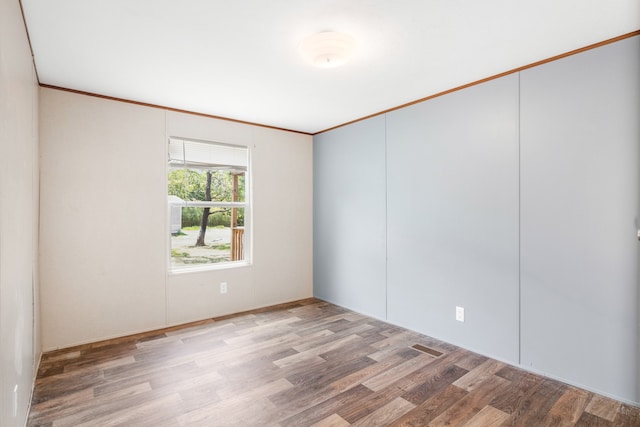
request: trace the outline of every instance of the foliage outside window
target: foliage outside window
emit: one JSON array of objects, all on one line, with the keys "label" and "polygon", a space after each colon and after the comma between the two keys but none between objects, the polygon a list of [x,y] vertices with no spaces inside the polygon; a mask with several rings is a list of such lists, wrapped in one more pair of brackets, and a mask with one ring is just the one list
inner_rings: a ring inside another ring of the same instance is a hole
[{"label": "foliage outside window", "polygon": [[248,204],[248,149],[244,147],[175,138],[170,138],[169,143],[168,176],[168,199],[170,215],[171,270],[176,271],[229,263],[246,262],[246,239]]}]

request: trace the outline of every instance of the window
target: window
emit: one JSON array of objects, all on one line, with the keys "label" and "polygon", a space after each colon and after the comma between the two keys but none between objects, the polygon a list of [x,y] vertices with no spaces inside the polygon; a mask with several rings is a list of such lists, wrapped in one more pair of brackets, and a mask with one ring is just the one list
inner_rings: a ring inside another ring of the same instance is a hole
[{"label": "window", "polygon": [[249,216],[249,153],[247,148],[217,143],[170,138],[168,154],[168,200],[170,216],[170,251],[171,255],[170,270],[176,271],[207,267],[223,264],[247,262],[247,235]]}]

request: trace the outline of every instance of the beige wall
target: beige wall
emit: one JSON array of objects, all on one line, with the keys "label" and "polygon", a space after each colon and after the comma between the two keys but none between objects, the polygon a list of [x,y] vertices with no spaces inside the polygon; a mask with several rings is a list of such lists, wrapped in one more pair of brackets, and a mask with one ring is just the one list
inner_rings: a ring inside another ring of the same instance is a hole
[{"label": "beige wall", "polygon": [[0,427],[24,426],[28,410],[36,367],[40,354],[38,303],[37,246],[38,242],[38,123],[37,82],[18,1],[0,0],[0,272]]},{"label": "beige wall", "polygon": [[[309,297],[312,293],[312,146],[309,136],[184,114],[43,88],[40,92],[41,160],[42,187],[41,252],[43,348],[49,350]],[[168,248],[166,189],[166,140],[170,136],[209,140],[248,146],[251,151],[253,174],[253,263],[249,266],[193,273],[167,274]],[[220,281],[228,282],[229,292],[223,295],[218,291]]]}]

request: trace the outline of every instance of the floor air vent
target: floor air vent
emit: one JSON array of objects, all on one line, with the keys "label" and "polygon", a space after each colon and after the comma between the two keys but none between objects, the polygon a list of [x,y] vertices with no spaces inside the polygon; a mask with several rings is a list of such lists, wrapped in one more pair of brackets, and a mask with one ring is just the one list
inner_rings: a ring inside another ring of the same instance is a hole
[{"label": "floor air vent", "polygon": [[416,344],[412,346],[412,348],[422,352],[425,353],[438,357],[442,355],[443,353],[434,349],[418,344]]}]

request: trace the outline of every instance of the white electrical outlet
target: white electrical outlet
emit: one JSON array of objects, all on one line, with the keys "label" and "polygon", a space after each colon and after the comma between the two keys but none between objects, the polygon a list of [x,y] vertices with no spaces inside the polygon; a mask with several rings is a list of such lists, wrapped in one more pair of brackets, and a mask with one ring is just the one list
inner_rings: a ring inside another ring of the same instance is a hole
[{"label": "white electrical outlet", "polygon": [[462,322],[466,321],[464,319],[465,314],[464,313],[464,308],[462,307],[456,307],[456,320]]},{"label": "white electrical outlet", "polygon": [[221,282],[220,285],[220,293],[223,294],[227,293],[228,288],[227,287],[227,282]]}]

